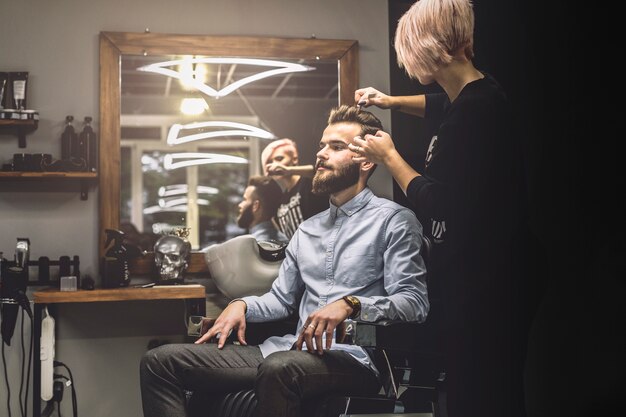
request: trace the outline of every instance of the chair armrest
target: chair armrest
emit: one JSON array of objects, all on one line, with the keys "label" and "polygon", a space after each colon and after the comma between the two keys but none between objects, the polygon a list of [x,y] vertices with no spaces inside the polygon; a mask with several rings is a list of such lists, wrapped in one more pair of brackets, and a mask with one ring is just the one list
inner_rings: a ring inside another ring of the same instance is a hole
[{"label": "chair armrest", "polygon": [[376,322],[367,322],[349,319],[347,319],[337,327],[336,338],[337,343],[356,345],[363,347],[375,347],[388,348],[401,347],[406,348],[406,341],[412,339],[423,324],[419,322],[413,322],[384,320]]},{"label": "chair armrest", "polygon": [[216,319],[202,316],[192,315],[188,317],[187,328],[187,335],[192,336],[199,337],[208,331],[213,325]]},{"label": "chair armrest", "polygon": [[[293,316],[282,320],[263,322],[246,322],[246,341],[250,344],[254,345],[259,344],[271,336],[282,335],[290,333],[294,335],[297,324],[297,317]],[[188,336],[192,336],[199,337],[208,331],[214,325],[216,318],[200,316],[190,316],[187,325],[187,332]],[[234,333],[229,336],[229,341],[234,337]]]}]

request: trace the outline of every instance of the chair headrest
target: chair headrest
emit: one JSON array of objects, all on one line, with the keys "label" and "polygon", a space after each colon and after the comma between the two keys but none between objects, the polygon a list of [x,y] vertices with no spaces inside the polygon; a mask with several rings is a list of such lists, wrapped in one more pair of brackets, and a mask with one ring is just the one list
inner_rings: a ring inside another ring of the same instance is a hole
[{"label": "chair headrest", "polygon": [[205,259],[211,276],[217,288],[227,297],[232,299],[252,295],[262,295],[270,289],[274,279],[278,276],[278,272],[285,256],[285,245],[279,242],[267,241],[259,242],[250,234],[235,237],[222,243],[212,245],[205,249]]},{"label": "chair headrest", "polygon": [[285,251],[288,244],[284,242],[280,242],[272,240],[268,241],[257,241],[259,249],[259,254],[262,259],[270,262],[282,260],[286,257]]}]

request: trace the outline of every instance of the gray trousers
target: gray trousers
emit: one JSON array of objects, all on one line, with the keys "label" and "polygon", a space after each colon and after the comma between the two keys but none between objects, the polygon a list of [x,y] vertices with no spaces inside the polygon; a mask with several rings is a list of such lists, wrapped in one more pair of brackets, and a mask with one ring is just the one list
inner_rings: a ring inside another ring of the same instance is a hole
[{"label": "gray trousers", "polygon": [[361,364],[344,351],[326,351],[322,356],[302,351],[275,352],[264,359],[258,347],[254,346],[225,345],[222,351],[213,343],[199,345],[191,344],[173,344],[160,346],[147,352],[142,359],[140,367],[142,402],[145,417],[186,417],[185,391],[206,392],[208,396],[254,388],[257,399],[256,416],[261,417],[294,417],[304,415],[300,408],[303,401],[327,394],[364,396],[378,393],[380,384],[373,371]]}]

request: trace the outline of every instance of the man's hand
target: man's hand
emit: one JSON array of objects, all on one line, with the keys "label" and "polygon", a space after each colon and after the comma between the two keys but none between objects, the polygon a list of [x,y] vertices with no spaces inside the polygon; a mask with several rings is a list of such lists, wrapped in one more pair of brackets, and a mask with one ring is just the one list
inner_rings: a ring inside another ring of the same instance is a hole
[{"label": "man's hand", "polygon": [[239,341],[242,345],[246,345],[245,336],[246,323],[245,319],[246,303],[241,300],[230,303],[219,316],[211,328],[194,343],[197,344],[206,343],[216,336],[218,339],[218,349],[222,349],[228,337],[231,333],[233,329],[237,329],[237,336]]},{"label": "man's hand", "polygon": [[314,312],[307,318],[296,342],[296,350],[302,350],[303,342],[306,342],[307,352],[314,353],[323,354],[324,347],[322,343],[322,336],[326,333],[326,339],[325,350],[331,349],[333,333],[338,325],[351,315],[352,309],[342,298]]}]

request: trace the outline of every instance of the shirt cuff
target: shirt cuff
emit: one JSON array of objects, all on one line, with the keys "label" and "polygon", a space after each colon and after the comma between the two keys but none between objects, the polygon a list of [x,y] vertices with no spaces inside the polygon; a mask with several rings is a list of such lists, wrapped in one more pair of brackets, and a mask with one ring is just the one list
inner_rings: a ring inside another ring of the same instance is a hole
[{"label": "shirt cuff", "polygon": [[374,322],[379,320],[381,315],[380,314],[380,309],[378,308],[365,297],[359,297],[361,304],[361,311],[355,319],[365,322]]},{"label": "shirt cuff", "polygon": [[243,301],[245,305],[245,308],[244,313],[247,314],[248,308],[248,303],[242,298],[237,298],[232,300],[227,304],[229,305],[237,301]]}]

